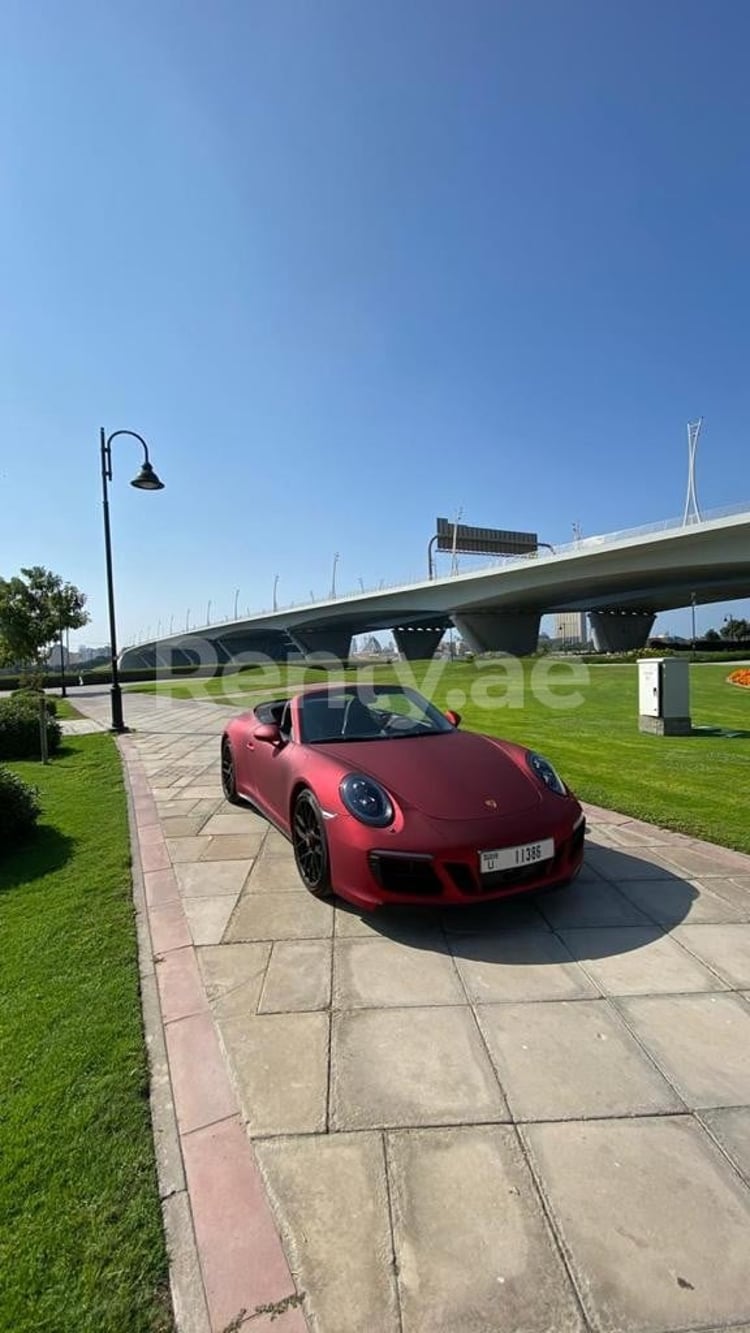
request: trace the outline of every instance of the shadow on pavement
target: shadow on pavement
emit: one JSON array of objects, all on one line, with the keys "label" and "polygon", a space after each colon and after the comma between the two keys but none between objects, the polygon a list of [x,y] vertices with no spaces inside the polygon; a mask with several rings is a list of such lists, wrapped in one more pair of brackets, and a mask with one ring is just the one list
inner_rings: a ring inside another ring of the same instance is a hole
[{"label": "shadow on pavement", "polygon": [[644,856],[598,846],[591,851],[597,867],[585,866],[580,878],[562,888],[442,910],[389,906],[365,916],[357,909],[337,899],[337,910],[359,916],[385,937],[419,949],[442,952],[447,938],[452,953],[461,957],[531,965],[559,963],[562,944],[554,932],[585,931],[588,957],[604,957],[636,950],[664,936],[664,932],[685,921],[700,892],[682,876]]}]

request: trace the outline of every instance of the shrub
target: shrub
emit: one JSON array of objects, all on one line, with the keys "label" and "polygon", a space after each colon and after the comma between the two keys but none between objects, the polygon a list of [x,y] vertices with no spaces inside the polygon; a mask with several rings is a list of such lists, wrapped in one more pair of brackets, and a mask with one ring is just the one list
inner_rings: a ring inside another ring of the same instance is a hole
[{"label": "shrub", "polygon": [[[28,687],[22,687],[12,692],[11,698],[17,702],[28,705],[33,707],[38,715],[39,701],[40,695],[44,692]],[[45,696],[47,712],[53,717],[57,717],[57,704],[55,699],[50,696]]]},{"label": "shrub", "polygon": [[0,766],[0,854],[6,848],[28,837],[34,828],[41,809],[36,791],[7,769]]},{"label": "shrub", "polygon": [[[38,702],[31,703],[10,698],[0,700],[0,759],[15,758],[37,758],[40,754],[40,742]],[[58,750],[62,734],[60,724],[47,712],[47,734],[48,748],[50,755]]]}]

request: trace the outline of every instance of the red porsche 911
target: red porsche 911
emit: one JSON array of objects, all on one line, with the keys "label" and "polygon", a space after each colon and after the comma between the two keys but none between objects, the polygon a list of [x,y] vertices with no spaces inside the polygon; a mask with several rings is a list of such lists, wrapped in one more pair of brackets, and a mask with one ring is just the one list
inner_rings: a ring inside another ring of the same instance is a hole
[{"label": "red porsche 911", "polygon": [[517,744],[481,734],[458,731],[459,715],[442,713],[412,688],[384,684],[313,687],[287,698],[263,703],[228,723],[221,742],[222,785],[227,801],[251,803],[291,840],[301,880],[316,897],[337,894],[365,909],[396,902],[447,906],[559,886],[574,878],[582,864],[585,820],[578,801],[547,760]]}]

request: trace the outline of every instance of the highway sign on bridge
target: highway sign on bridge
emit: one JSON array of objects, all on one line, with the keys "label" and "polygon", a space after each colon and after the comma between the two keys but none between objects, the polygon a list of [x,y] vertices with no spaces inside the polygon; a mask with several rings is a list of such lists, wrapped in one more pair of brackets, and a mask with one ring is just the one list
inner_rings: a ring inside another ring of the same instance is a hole
[{"label": "highway sign on bridge", "polygon": [[483,528],[452,522],[445,518],[438,518],[436,530],[437,540],[437,549],[444,552],[487,555],[522,555],[535,552],[538,548],[538,535],[534,533]]}]

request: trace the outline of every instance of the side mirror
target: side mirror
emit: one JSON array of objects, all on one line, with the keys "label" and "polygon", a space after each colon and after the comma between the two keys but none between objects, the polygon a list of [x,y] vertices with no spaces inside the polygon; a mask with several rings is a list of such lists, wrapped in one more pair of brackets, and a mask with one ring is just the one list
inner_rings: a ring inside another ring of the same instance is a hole
[{"label": "side mirror", "polygon": [[458,728],[461,721],[461,715],[457,712],[453,710],[446,710],[445,715],[447,719],[454,727]]},{"label": "side mirror", "polygon": [[253,731],[253,737],[255,741],[267,743],[274,746],[282,743],[282,737],[279,727],[275,724],[270,723],[268,724],[262,724]]}]

